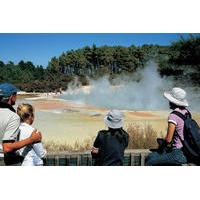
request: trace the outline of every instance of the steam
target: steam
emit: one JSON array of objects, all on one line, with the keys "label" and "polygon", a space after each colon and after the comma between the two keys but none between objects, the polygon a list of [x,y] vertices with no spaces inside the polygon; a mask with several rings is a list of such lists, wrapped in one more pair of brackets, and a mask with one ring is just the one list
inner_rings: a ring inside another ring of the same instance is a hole
[{"label": "steam", "polygon": [[[108,77],[104,77],[97,80],[90,80],[90,86],[85,87],[81,87],[78,82],[72,83],[68,86],[70,87],[62,97],[63,99],[68,100],[75,101],[78,103],[82,103],[86,104],[93,105],[100,108],[114,109],[133,110],[165,110],[169,109],[168,102],[163,96],[164,91],[169,90],[173,87],[177,86],[174,82],[169,79],[161,78],[157,70],[157,64],[151,61],[143,70],[139,71],[133,75],[129,77],[127,76],[118,78],[114,80],[114,86],[109,83]],[[193,104],[196,105],[194,101],[193,100]],[[191,99],[194,100],[194,98]]]}]

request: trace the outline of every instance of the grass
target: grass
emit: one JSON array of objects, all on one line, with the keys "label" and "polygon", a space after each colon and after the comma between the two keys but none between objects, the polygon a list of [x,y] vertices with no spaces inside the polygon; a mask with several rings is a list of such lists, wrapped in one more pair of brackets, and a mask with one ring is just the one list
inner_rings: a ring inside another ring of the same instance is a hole
[{"label": "grass", "polygon": [[[153,129],[151,125],[144,125],[142,126],[136,123],[133,123],[128,125],[127,131],[129,135],[129,142],[128,149],[143,149],[156,148],[157,146],[156,139],[158,135],[156,131]],[[48,152],[54,152],[52,153],[63,152],[82,152],[90,150],[93,144],[95,137],[88,137],[82,141],[78,140],[71,144],[66,143],[62,143],[54,141],[44,141],[44,145]]]},{"label": "grass", "polygon": [[134,123],[129,125],[127,131],[129,135],[129,142],[128,149],[145,149],[156,148],[157,146],[156,138],[158,137],[158,133],[153,129],[151,125],[146,125],[142,126]]},{"label": "grass", "polygon": [[48,153],[49,152],[79,152],[83,152],[91,149],[92,144],[93,144],[94,139],[93,137],[89,137],[83,140],[84,141],[77,140],[73,143],[72,144],[64,143],[59,142],[51,140],[49,141],[44,141],[44,146]]}]

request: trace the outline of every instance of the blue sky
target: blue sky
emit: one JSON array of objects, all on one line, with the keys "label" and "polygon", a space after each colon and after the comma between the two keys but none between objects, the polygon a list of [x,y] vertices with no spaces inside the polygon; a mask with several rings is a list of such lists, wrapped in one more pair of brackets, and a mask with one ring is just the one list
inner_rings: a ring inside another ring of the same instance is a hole
[{"label": "blue sky", "polygon": [[[97,46],[108,45],[114,46],[115,45],[129,46],[133,44],[139,46],[145,44],[151,44],[168,45],[172,42],[180,38],[180,34],[176,33],[170,33],[166,34],[162,33],[153,34],[145,33],[132,33],[128,34],[118,33],[119,34],[111,33],[107,33],[103,34],[101,33],[97,34],[93,33],[86,33],[84,34],[78,33],[30,33],[2,33],[0,36],[0,60],[7,64],[8,61],[12,61],[16,64],[21,60],[34,62],[34,65],[42,65],[46,67],[48,65],[48,61],[54,56],[58,57],[63,52],[68,50],[81,48],[87,45],[90,46],[96,44]],[[183,34],[181,35],[187,36],[187,34]]]}]

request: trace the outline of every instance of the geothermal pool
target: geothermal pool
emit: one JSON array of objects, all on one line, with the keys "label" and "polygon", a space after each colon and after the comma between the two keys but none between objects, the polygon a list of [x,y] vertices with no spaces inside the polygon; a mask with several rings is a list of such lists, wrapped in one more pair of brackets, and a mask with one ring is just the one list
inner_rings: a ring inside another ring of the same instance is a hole
[{"label": "geothermal pool", "polygon": [[[18,104],[22,102],[26,102],[32,104],[35,108],[36,113],[34,122],[33,127],[34,127],[42,132],[44,141],[50,141],[52,140],[61,143],[65,143],[72,144],[77,140],[81,141],[89,137],[96,136],[99,130],[107,128],[106,127],[103,120],[104,116],[109,110],[104,108],[99,108],[71,101],[65,101],[58,99],[50,99],[46,99],[30,100],[21,100]],[[150,125],[160,134],[164,132],[167,127],[166,120],[168,112],[166,111],[142,111],[122,110],[125,115],[125,123],[124,128],[127,129],[129,125],[135,123],[140,125],[144,127]]]},{"label": "geothermal pool", "polygon": [[[77,140],[81,141],[86,138],[96,136],[98,131],[106,128],[103,119],[109,109],[119,109],[123,111],[125,115],[125,123],[124,128],[127,129],[130,124],[135,123],[143,127],[150,125],[160,135],[166,134],[167,124],[167,117],[170,112],[167,100],[163,98],[163,92],[179,85],[177,85],[171,81],[164,78],[160,78],[155,63],[150,65],[143,70],[137,73],[132,77],[120,77],[120,80],[116,79],[112,85],[110,83],[107,77],[103,77],[98,80],[90,80],[90,86],[82,86],[76,81],[68,85],[68,90],[58,97],[41,95],[40,97],[34,98],[22,99],[17,103],[24,102],[24,101],[30,103],[35,107],[36,112],[35,123],[32,125],[43,133],[43,140],[47,141],[52,140],[64,143],[73,143]],[[190,108],[194,114],[194,118],[198,120],[200,119],[199,108],[199,101],[200,95],[199,88],[192,87],[188,88],[184,88],[188,94],[187,98],[190,104]],[[138,77],[140,78],[138,82]]]},{"label": "geothermal pool", "polygon": [[[93,137],[97,135],[98,131],[106,128],[103,119],[105,115],[109,110],[105,108],[99,108],[95,106],[91,105],[84,104],[77,101],[64,100],[55,98],[44,98],[46,99],[26,100],[26,99],[18,101],[18,104],[22,102],[26,102],[32,104],[35,108],[36,115],[35,116],[35,120],[33,126],[34,127],[42,132],[44,141],[52,141],[59,143],[63,143],[72,144],[78,140],[81,141],[80,142],[89,137]],[[125,121],[124,128],[126,129],[132,124],[137,124],[142,127],[146,127],[147,125],[151,125],[154,130],[158,133],[158,136],[161,136],[165,134],[167,129],[167,117],[171,110],[149,111],[145,110],[141,111],[137,110],[129,110],[121,109],[125,116]],[[200,119],[200,113],[195,113],[194,116],[197,120]]]}]

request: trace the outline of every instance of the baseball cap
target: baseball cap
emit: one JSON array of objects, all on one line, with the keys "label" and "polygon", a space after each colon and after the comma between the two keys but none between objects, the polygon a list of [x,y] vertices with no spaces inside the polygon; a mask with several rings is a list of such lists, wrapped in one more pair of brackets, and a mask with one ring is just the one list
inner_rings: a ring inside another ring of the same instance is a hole
[{"label": "baseball cap", "polygon": [[5,97],[9,97],[14,94],[18,92],[16,91],[19,91],[15,86],[9,83],[3,83],[1,84],[0,85],[0,96]]}]

